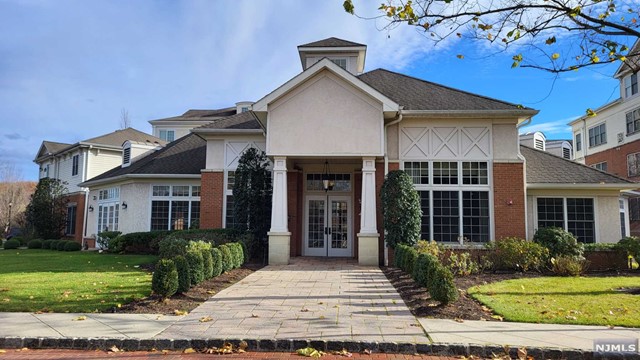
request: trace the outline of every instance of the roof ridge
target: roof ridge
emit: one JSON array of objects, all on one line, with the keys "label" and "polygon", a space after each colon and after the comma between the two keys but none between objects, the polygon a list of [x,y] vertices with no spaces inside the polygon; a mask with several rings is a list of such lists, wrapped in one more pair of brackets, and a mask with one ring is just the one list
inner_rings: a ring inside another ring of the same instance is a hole
[{"label": "roof ridge", "polygon": [[362,73],[356,76],[359,78],[363,75],[377,71],[382,71],[412,79],[454,91],[474,96],[485,99],[516,107],[518,108],[534,110],[534,109],[502,100],[494,98],[455,88],[449,86],[426,80],[413,76],[397,72],[382,68],[379,68]]},{"label": "roof ridge", "polygon": [[614,174],[609,173],[587,165],[571,160],[565,158],[551,153],[534,148],[526,145],[520,144],[520,146],[537,152],[545,155],[553,157],[572,164],[577,165],[590,170],[599,172],[604,174],[626,182],[629,183],[638,183]]}]

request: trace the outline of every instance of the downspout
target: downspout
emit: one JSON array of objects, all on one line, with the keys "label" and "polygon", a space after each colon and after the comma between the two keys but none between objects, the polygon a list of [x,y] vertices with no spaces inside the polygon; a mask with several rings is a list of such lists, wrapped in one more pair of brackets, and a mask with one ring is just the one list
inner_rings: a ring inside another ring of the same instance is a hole
[{"label": "downspout", "polygon": [[401,105],[398,110],[398,114],[393,121],[385,125],[384,126],[384,144],[385,148],[384,155],[384,175],[386,176],[388,173],[388,166],[389,162],[388,157],[388,150],[387,131],[388,127],[399,123],[403,120],[403,114],[402,112],[403,108]]},{"label": "downspout", "polygon": [[[393,121],[389,122],[388,124],[384,125],[384,176],[386,177],[389,171],[388,168],[389,164],[388,155],[388,147],[387,130],[389,126],[397,124],[401,122],[403,118],[403,114],[402,112],[403,108],[401,105],[398,110],[398,114]],[[388,267],[388,248],[386,245],[386,241],[385,239],[384,254],[384,265]]]},{"label": "downspout", "polygon": [[[83,250],[86,246],[85,239],[87,235],[88,213],[89,189],[85,187],[85,192],[84,215],[83,236],[82,243],[81,241]],[[87,150],[86,149],[84,160],[83,181],[88,181],[88,170],[89,156],[92,146],[91,144]]]}]

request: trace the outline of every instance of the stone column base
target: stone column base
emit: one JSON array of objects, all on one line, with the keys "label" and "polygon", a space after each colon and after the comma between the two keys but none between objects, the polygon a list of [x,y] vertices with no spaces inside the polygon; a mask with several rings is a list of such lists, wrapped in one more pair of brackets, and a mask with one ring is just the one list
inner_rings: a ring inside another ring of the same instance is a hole
[{"label": "stone column base", "polygon": [[285,265],[289,264],[290,254],[290,242],[291,232],[268,232],[268,265]]},{"label": "stone column base", "polygon": [[379,233],[358,233],[358,257],[359,265],[370,266],[379,266],[379,253],[378,249]]}]

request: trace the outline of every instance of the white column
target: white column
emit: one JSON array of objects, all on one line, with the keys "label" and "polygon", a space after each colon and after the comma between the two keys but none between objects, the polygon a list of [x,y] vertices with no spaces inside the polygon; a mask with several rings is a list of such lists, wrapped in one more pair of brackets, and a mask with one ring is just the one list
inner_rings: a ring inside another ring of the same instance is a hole
[{"label": "white column", "polygon": [[371,157],[363,157],[362,180],[361,207],[361,223],[360,232],[358,235],[358,254],[359,264],[364,265],[378,265],[378,243],[379,235],[377,230],[376,209],[376,199],[375,166],[375,158]]},{"label": "white column", "polygon": [[268,234],[269,240],[269,265],[277,265],[288,264],[290,252],[290,233],[288,229],[287,189],[287,178],[286,157],[274,157],[273,180],[272,206],[271,223],[271,228]]}]

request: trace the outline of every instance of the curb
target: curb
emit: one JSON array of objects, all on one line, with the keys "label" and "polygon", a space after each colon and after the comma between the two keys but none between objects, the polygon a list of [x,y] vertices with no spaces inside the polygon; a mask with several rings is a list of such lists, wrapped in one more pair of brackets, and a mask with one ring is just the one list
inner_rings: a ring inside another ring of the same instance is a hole
[{"label": "curb", "polygon": [[[36,337],[6,337],[0,339],[0,348],[59,349],[88,350],[107,350],[115,346],[122,351],[169,350],[183,350],[188,348],[201,349],[216,347],[222,347],[225,342],[230,343],[236,346],[243,340],[247,343],[249,351],[266,352],[274,351],[283,352],[294,352],[298,349],[308,347],[327,352],[345,349],[350,352],[357,353],[367,350],[376,353],[424,354],[439,356],[476,356],[484,358],[492,358],[497,355],[505,355],[505,348],[495,345],[434,343],[428,344],[381,342],[322,340],[246,339],[160,339],[106,338],[58,338]],[[640,359],[640,354],[620,353],[598,353],[588,350],[532,347],[527,347],[527,354],[535,359],[564,359],[568,360],[619,359]],[[516,347],[509,349],[509,357],[518,359]]]}]

